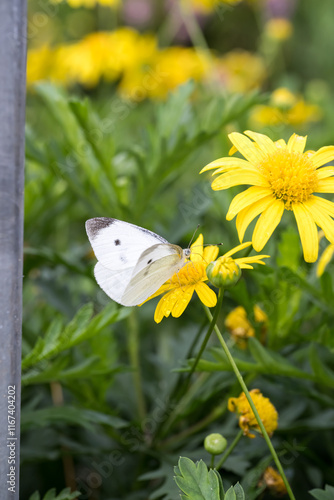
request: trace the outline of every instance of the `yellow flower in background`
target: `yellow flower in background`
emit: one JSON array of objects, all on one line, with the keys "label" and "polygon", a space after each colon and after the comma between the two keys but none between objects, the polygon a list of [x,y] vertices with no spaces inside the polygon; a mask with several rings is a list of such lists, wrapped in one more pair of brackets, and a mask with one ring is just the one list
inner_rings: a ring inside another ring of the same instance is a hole
[{"label": "yellow flower in background", "polygon": [[266,78],[266,71],[263,59],[257,55],[240,49],[236,49],[226,54],[222,57],[216,60],[216,72],[221,83],[229,92],[245,92],[260,87]]},{"label": "yellow flower in background", "polygon": [[[254,430],[262,434],[254,414],[247,400],[245,393],[241,393],[238,398],[229,398],[228,403],[228,410],[240,414],[239,423],[240,428],[244,431],[244,435],[250,438],[255,438],[255,434],[250,432]],[[250,393],[251,398],[258,412],[264,426],[270,437],[277,428],[278,422],[278,414],[275,408],[268,398],[263,396],[259,389],[252,389]]]},{"label": "yellow flower in background", "polygon": [[250,123],[255,127],[260,127],[268,125],[275,126],[273,125],[284,124],[296,126],[300,126],[319,121],[322,117],[321,109],[317,105],[308,103],[300,96],[293,93],[288,89],[283,87],[275,90],[271,95],[269,105],[259,105],[254,107],[250,116]]},{"label": "yellow flower in background", "polygon": [[278,471],[277,471],[272,467],[267,467],[264,472],[263,475],[261,483],[263,481],[267,488],[273,493],[275,493],[279,495],[285,495],[287,492],[286,487],[282,478]]},{"label": "yellow flower in background", "polygon": [[98,4],[105,6],[112,7],[119,5],[121,0],[51,0],[53,4],[54,3],[63,3],[61,2],[67,3],[73,8],[77,8],[81,7],[92,8],[96,6]]},{"label": "yellow flower in background", "polygon": [[285,210],[293,211],[296,220],[306,262],[316,262],[318,255],[318,239],[317,226],[323,229],[326,238],[334,244],[334,203],[313,194],[317,193],[334,193],[334,166],[323,167],[323,165],[334,159],[334,146],[323,147],[317,151],[304,151],[307,138],[293,134],[287,144],[283,139],[274,142],[267,136],[247,130],[244,135],[234,132],[229,137],[234,146],[246,159],[242,159],[231,157],[218,159],[207,165],[201,172],[216,169],[213,175],[219,174],[212,184],[212,190],[223,190],[234,186],[247,184],[252,186],[233,198],[226,217],[230,221],[237,215],[236,225],[240,241],[242,241],[247,228],[254,218],[260,215],[253,232],[252,243],[255,251],[261,251],[279,223]]},{"label": "yellow flower in background", "polygon": [[189,3],[192,8],[196,11],[205,14],[209,14],[212,12],[221,5],[230,5],[232,6],[237,4],[241,2],[241,0],[184,0]]},{"label": "yellow flower in background", "polygon": [[283,18],[272,18],[266,23],[265,28],[265,33],[268,37],[272,39],[280,42],[286,40],[290,38],[293,32],[293,26],[289,19]]},{"label": "yellow flower in background", "polygon": [[209,246],[203,247],[203,236],[201,233],[196,241],[191,246],[191,254],[189,259],[179,272],[177,273],[154,293],[148,300],[160,295],[164,294],[157,305],[155,312],[154,319],[159,324],[164,317],[169,317],[170,313],[174,317],[180,317],[188,305],[195,291],[202,302],[206,307],[214,307],[217,302],[217,296],[209,287],[205,282],[208,281],[206,273],[206,268],[209,263],[217,257],[219,250],[217,246]]},{"label": "yellow flower in background", "polygon": [[[246,342],[247,339],[255,336],[255,330],[248,319],[246,311],[243,306],[238,306],[229,313],[226,317],[225,321],[225,325],[235,342],[242,348],[246,348],[247,343]],[[265,333],[267,322],[268,324],[268,318],[267,316],[258,305],[254,305],[254,318],[257,323],[262,323],[262,333]]]},{"label": "yellow flower in background", "polygon": [[157,50],[155,37],[151,35],[143,35],[133,29],[125,27],[111,32],[99,32],[91,33],[78,42],[59,46],[54,48],[46,47],[28,51],[27,78],[28,85],[40,80],[45,79],[68,84],[77,82],[87,87],[95,87],[103,77],[108,81],[115,81],[128,72],[148,64],[155,59]]}]

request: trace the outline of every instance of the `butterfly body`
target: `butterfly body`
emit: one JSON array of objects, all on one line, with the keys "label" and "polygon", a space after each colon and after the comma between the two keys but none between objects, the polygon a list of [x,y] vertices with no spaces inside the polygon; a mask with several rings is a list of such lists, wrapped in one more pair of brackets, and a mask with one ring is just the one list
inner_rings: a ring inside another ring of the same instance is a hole
[{"label": "butterfly body", "polygon": [[154,293],[170,278],[181,269],[190,253],[189,249],[182,250],[179,246],[171,244],[162,237],[148,230],[120,220],[109,218],[102,217],[90,219],[86,222],[86,232],[98,261],[95,267],[94,274],[99,285],[110,298],[123,305],[130,306],[141,304]]}]

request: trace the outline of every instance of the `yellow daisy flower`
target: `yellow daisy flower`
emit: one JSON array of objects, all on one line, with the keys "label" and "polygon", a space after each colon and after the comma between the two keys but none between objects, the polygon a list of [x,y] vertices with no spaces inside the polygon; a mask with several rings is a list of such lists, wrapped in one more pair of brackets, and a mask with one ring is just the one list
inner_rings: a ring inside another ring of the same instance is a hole
[{"label": "yellow daisy flower", "polygon": [[217,257],[219,250],[217,246],[209,246],[203,247],[203,236],[201,233],[196,241],[191,246],[191,254],[189,259],[179,272],[174,275],[164,285],[147,300],[149,300],[164,293],[156,308],[154,318],[155,322],[160,323],[164,316],[167,317],[171,314],[174,317],[179,317],[183,313],[195,292],[206,307],[214,307],[217,302],[217,297],[213,290],[205,283],[208,279],[206,273],[206,266]]},{"label": "yellow daisy flower", "polygon": [[[244,431],[244,435],[250,438],[255,438],[255,434],[253,434],[249,431],[254,430],[261,433],[260,428],[253,412],[247,400],[245,393],[241,393],[238,398],[229,398],[228,403],[228,410],[240,414],[239,423],[240,428]],[[276,429],[278,424],[278,414],[275,408],[268,398],[263,396],[259,389],[252,389],[250,393],[251,398],[258,412],[264,426],[269,436],[271,436]]]},{"label": "yellow daisy flower", "polygon": [[317,151],[304,151],[307,138],[293,134],[287,143],[282,139],[274,142],[267,136],[247,130],[244,135],[234,132],[229,137],[234,146],[245,158],[221,158],[208,164],[201,172],[217,169],[213,175],[220,174],[212,183],[212,190],[222,190],[238,185],[249,184],[250,188],[234,197],[229,208],[226,218],[231,221],[237,214],[236,225],[240,241],[242,241],[246,230],[251,221],[261,213],[252,235],[252,244],[256,251],[262,250],[280,221],[285,209],[294,212],[306,262],[316,262],[318,255],[318,239],[317,226],[323,229],[326,238],[334,244],[334,203],[313,194],[317,193],[334,193],[334,166],[322,166],[334,159],[334,146],[323,147]]}]

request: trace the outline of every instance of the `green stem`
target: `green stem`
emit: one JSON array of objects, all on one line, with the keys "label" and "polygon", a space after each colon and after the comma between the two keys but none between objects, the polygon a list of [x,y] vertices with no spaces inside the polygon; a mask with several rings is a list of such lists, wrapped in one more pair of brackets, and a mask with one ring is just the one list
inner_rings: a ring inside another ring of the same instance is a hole
[{"label": "green stem", "polygon": [[130,315],[128,320],[129,324],[128,341],[128,348],[131,367],[133,368],[133,380],[134,384],[135,392],[137,399],[138,414],[140,419],[143,420],[146,415],[146,409],[145,400],[142,388],[142,382],[140,365],[139,346],[139,334],[138,325],[135,316],[135,309]]},{"label": "green stem", "polygon": [[238,434],[237,434],[235,438],[218,463],[217,463],[215,468],[218,470],[222,467],[223,464],[234,449],[240,440],[243,435],[243,431],[241,428]]},{"label": "green stem", "polygon": [[[214,329],[217,335],[219,341],[228,359],[245,395],[252,410],[268,447],[275,463],[286,487],[290,500],[295,500],[295,498],[284,472],[284,471],[266,430],[258,412],[250,395],[246,385],[242,376],[239,370],[217,325],[215,325]],[[209,320],[212,321],[213,318],[209,309],[205,306],[205,310]]]},{"label": "green stem", "polygon": [[179,394],[179,398],[183,397],[183,396],[187,390],[192,376],[204,351],[211,336],[213,330],[216,324],[222,304],[224,295],[224,291],[222,290],[219,292],[217,304],[209,328],[203,341],[200,349],[191,368],[191,369],[186,378],[182,389]]},{"label": "green stem", "polygon": [[180,2],[180,7],[184,23],[187,29],[188,33],[195,48],[200,46],[204,50],[209,52],[210,50],[208,45],[204,37],[201,29],[198,24],[192,8],[188,3],[182,0]]}]

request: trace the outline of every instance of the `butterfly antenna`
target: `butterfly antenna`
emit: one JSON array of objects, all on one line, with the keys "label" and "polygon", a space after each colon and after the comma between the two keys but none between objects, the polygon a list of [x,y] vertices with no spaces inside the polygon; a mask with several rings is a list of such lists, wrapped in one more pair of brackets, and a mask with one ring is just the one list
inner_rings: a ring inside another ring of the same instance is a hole
[{"label": "butterfly antenna", "polygon": [[193,241],[197,231],[198,231],[198,230],[200,226],[200,224],[198,224],[195,230],[188,246],[189,249]]}]

